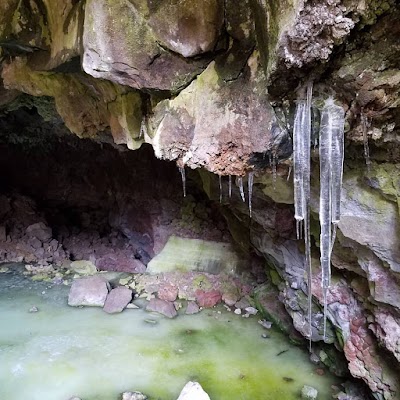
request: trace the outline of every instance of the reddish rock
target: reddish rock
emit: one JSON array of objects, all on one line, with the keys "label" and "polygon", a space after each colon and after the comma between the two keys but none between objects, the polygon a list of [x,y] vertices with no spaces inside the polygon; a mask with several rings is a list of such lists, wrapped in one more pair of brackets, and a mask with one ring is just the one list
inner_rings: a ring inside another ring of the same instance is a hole
[{"label": "reddish rock", "polygon": [[196,300],[199,306],[205,308],[209,308],[213,307],[221,301],[222,297],[221,293],[217,290],[204,291],[202,290],[196,290],[195,295],[196,296]]},{"label": "reddish rock", "polygon": [[132,299],[132,292],[128,287],[121,286],[111,290],[108,295],[105,302],[103,310],[108,313],[112,314],[113,313],[117,313],[122,312],[124,308],[125,308]]},{"label": "reddish rock", "polygon": [[168,301],[173,302],[175,301],[178,295],[178,287],[169,283],[166,283],[159,288],[158,292],[158,296],[160,299]]},{"label": "reddish rock", "polygon": [[174,318],[177,314],[177,312],[175,308],[173,303],[163,300],[155,298],[152,298],[146,308],[146,311],[151,311],[159,313],[169,318]]}]

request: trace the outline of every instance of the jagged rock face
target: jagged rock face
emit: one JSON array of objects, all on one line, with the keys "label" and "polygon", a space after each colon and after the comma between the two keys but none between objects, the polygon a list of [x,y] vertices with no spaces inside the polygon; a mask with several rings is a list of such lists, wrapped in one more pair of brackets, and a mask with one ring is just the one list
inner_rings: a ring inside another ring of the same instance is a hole
[{"label": "jagged rock face", "polygon": [[[107,0],[69,1],[54,0],[22,2],[9,0],[0,5],[0,39],[17,37],[17,43],[32,46],[22,51],[12,46],[3,62],[0,101],[4,115],[21,106],[35,107],[44,118],[55,126],[54,134],[60,131],[59,114],[69,130],[80,137],[88,137],[136,149],[146,142],[152,145],[157,157],[177,162],[180,167],[201,168],[204,189],[213,200],[219,201],[219,180],[203,170],[223,175],[222,212],[236,241],[246,249],[254,248],[266,259],[271,280],[279,289],[279,298],[298,332],[306,337],[308,329],[304,250],[293,229],[293,193],[286,166],[278,166],[277,177],[269,173],[274,169],[273,160],[287,160],[291,154],[292,111],[303,84],[310,79],[314,81],[314,112],[318,121],[318,107],[331,94],[346,112],[346,148],[344,185],[342,201],[343,214],[332,256],[333,282],[328,297],[328,342],[343,350],[353,375],[363,379],[380,399],[396,399],[400,394],[395,374],[398,370],[400,317],[400,233],[399,128],[400,124],[399,25],[400,10],[396,0],[346,1],[334,0],[236,1],[232,0],[182,1]],[[312,265],[314,269],[312,339],[319,342],[323,338],[319,265],[319,231],[317,221],[319,198],[317,156],[313,153],[312,192]],[[249,224],[247,204],[243,203],[235,185],[233,198],[227,202],[227,175],[243,176],[250,171],[255,171],[253,217]],[[133,222],[138,209],[125,201],[111,221],[117,225],[121,220]],[[369,169],[362,156],[368,142],[370,147]],[[80,64],[73,64],[75,55],[80,57]],[[35,97],[20,96],[21,91]]]}]

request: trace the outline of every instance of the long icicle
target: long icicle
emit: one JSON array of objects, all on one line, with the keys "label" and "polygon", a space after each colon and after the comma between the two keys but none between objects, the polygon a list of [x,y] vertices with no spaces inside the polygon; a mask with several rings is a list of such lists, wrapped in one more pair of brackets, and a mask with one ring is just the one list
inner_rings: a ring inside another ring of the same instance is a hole
[{"label": "long icicle", "polygon": [[311,80],[307,86],[306,109],[304,121],[304,143],[305,141],[304,149],[305,153],[304,156],[305,160],[304,169],[304,202],[305,200],[304,208],[305,212],[304,225],[305,251],[305,263],[307,272],[308,292],[308,309],[309,331],[310,338],[309,343],[309,350],[312,351],[312,277],[311,254],[310,220],[310,188],[311,166],[310,167],[311,159],[311,128],[312,96],[313,84]]},{"label": "long icicle", "polygon": [[344,150],[344,112],[343,108],[335,105],[332,98],[328,98],[325,103],[321,116],[320,138],[319,142],[320,168],[320,209],[319,214],[321,230],[320,239],[320,243],[324,313],[323,327],[324,341],[326,340],[327,304],[327,297],[331,279],[331,254],[333,247],[336,234],[336,227],[340,219],[340,202],[343,170]]},{"label": "long icicle", "polygon": [[232,176],[230,175],[229,174],[228,190],[229,198],[233,197],[232,196]]},{"label": "long icicle", "polygon": [[249,212],[249,217],[252,218],[252,200],[253,188],[254,176],[254,172],[249,172],[248,179],[248,194]]},{"label": "long icicle", "polygon": [[186,197],[186,177],[185,168],[183,167],[179,167],[180,175],[181,173],[182,182],[183,196]]},{"label": "long icicle", "polygon": [[223,194],[222,193],[222,177],[223,176],[219,175],[219,202],[222,203]]},{"label": "long icicle", "polygon": [[307,271],[308,293],[308,312],[309,334],[309,346],[311,352],[312,334],[312,282],[310,232],[309,226],[310,180],[310,157],[311,135],[311,113],[312,91],[312,81],[307,84],[307,95],[306,100],[299,100],[297,104],[294,123],[293,136],[294,149],[293,162],[295,213],[297,238],[301,238],[304,224],[305,253],[305,270]]}]

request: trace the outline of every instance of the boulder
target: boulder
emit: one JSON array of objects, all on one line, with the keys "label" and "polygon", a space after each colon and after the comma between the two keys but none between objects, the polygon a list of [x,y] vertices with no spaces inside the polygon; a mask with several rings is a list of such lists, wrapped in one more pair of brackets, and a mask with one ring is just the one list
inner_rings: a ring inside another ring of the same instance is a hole
[{"label": "boulder", "polygon": [[189,381],[184,387],[181,392],[177,400],[210,400],[210,398],[207,393],[206,393],[198,382],[195,382]]},{"label": "boulder", "polygon": [[28,236],[36,238],[43,242],[45,242],[51,239],[52,237],[52,232],[51,228],[46,225],[42,222],[38,222],[31,225],[27,227],[26,232]]},{"label": "boulder", "polygon": [[111,290],[108,294],[105,302],[103,310],[108,313],[112,314],[113,313],[117,313],[122,312],[124,308],[128,305],[132,299],[132,291],[128,287],[121,286]]},{"label": "boulder", "polygon": [[147,311],[151,311],[159,313],[169,318],[174,318],[177,314],[177,312],[175,308],[173,303],[163,300],[155,298],[152,298],[146,308]]},{"label": "boulder", "polygon": [[73,281],[70,291],[68,299],[68,305],[73,306],[96,306],[103,307],[105,303],[108,294],[109,288],[109,284],[107,280],[102,277],[98,276],[91,277],[83,278]]}]

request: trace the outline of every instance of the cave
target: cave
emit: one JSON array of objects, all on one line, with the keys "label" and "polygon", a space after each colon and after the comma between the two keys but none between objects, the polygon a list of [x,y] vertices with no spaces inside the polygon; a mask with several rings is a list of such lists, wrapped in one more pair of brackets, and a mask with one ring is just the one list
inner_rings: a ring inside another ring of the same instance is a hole
[{"label": "cave", "polygon": [[0,398],[6,400],[137,400],[284,399],[397,400],[400,396],[400,150],[399,5],[397,1],[315,0],[311,1],[211,0],[7,0],[0,3],[0,325]]}]

